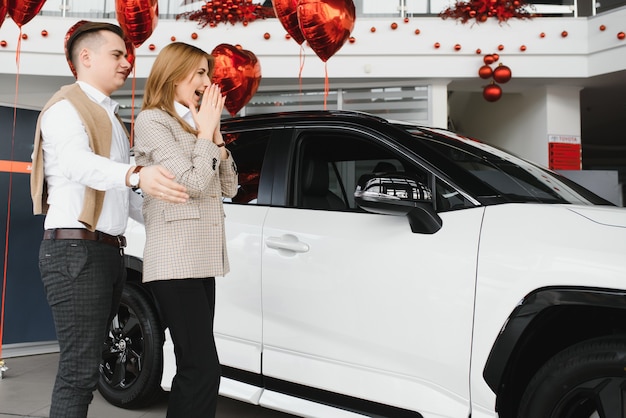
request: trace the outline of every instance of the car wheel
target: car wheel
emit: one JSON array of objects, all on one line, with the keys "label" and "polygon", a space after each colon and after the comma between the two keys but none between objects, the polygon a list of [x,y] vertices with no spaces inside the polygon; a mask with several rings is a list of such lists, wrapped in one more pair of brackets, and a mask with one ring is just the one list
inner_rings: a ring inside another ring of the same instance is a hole
[{"label": "car wheel", "polygon": [[626,337],[603,337],[582,342],[559,353],[546,363],[531,380],[522,398],[518,418],[535,418],[539,417],[552,418],[626,418]]},{"label": "car wheel", "polygon": [[148,293],[135,284],[128,283],[124,289],[118,313],[111,323],[109,333],[105,342],[102,361],[100,365],[100,375],[98,385],[98,390],[107,401],[114,405],[124,408],[136,408],[145,406],[155,401],[162,392],[160,385],[162,375],[163,361],[162,349],[164,338],[156,309]]}]

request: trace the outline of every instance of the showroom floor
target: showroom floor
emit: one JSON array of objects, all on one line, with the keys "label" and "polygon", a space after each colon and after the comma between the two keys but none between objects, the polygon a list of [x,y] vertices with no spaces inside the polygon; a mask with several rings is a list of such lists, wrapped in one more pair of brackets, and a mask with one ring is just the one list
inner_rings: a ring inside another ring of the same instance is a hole
[{"label": "showroom floor", "polygon": [[[0,382],[0,418],[37,417],[48,417],[50,398],[57,368],[58,353],[8,358],[4,361],[8,368]],[[114,407],[106,402],[96,391],[89,412],[89,418],[160,418],[165,417],[167,402],[166,398],[157,404],[150,407],[138,410],[126,410]],[[288,418],[294,416],[251,405],[220,396],[216,418]]]}]

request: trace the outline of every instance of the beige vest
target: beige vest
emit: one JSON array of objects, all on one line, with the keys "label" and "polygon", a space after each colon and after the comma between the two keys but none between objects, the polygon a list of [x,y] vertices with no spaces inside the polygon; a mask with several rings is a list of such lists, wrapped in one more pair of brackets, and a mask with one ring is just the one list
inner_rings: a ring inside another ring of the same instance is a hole
[{"label": "beige vest", "polygon": [[[41,118],[45,111],[54,104],[61,100],[65,99],[69,101],[77,111],[89,137],[89,144],[92,150],[98,155],[109,158],[112,138],[112,126],[106,111],[99,105],[90,99],[82,90],[77,83],[60,88],[46,104],[39,115],[35,134],[31,176],[30,181],[34,215],[46,214],[48,209],[47,198],[47,188],[44,175],[43,155],[41,129]],[[94,232],[102,209],[105,192],[86,187],[82,211],[78,219],[88,229]]]}]

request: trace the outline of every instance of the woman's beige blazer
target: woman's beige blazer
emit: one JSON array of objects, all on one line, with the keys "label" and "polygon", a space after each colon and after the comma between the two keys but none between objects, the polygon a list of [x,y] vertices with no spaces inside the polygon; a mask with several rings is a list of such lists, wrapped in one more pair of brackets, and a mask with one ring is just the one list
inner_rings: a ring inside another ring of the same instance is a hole
[{"label": "woman's beige blazer", "polygon": [[148,196],[144,197],[143,210],[146,232],[146,241],[144,249],[143,281],[192,278],[202,278],[226,275],[229,270],[225,233],[222,197],[233,197],[237,192],[237,169],[231,155],[225,160],[220,160],[220,149],[209,139],[197,139],[195,135],[184,131],[178,121],[162,110],[151,109],[140,112],[136,119],[134,127],[134,149],[136,164],[145,166],[160,164],[175,174],[177,181],[185,186],[190,197],[187,203],[181,204],[168,203]]}]

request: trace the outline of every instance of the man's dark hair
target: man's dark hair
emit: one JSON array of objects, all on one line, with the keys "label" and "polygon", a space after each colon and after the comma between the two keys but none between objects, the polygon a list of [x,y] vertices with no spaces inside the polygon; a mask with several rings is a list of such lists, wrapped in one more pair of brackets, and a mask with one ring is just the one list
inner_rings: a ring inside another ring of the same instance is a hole
[{"label": "man's dark hair", "polygon": [[78,26],[66,41],[66,57],[68,61],[73,62],[73,49],[76,42],[87,34],[103,30],[107,30],[116,34],[123,39],[125,38],[123,30],[118,26],[114,24],[103,22],[98,22],[84,21],[84,23],[79,22]]}]

